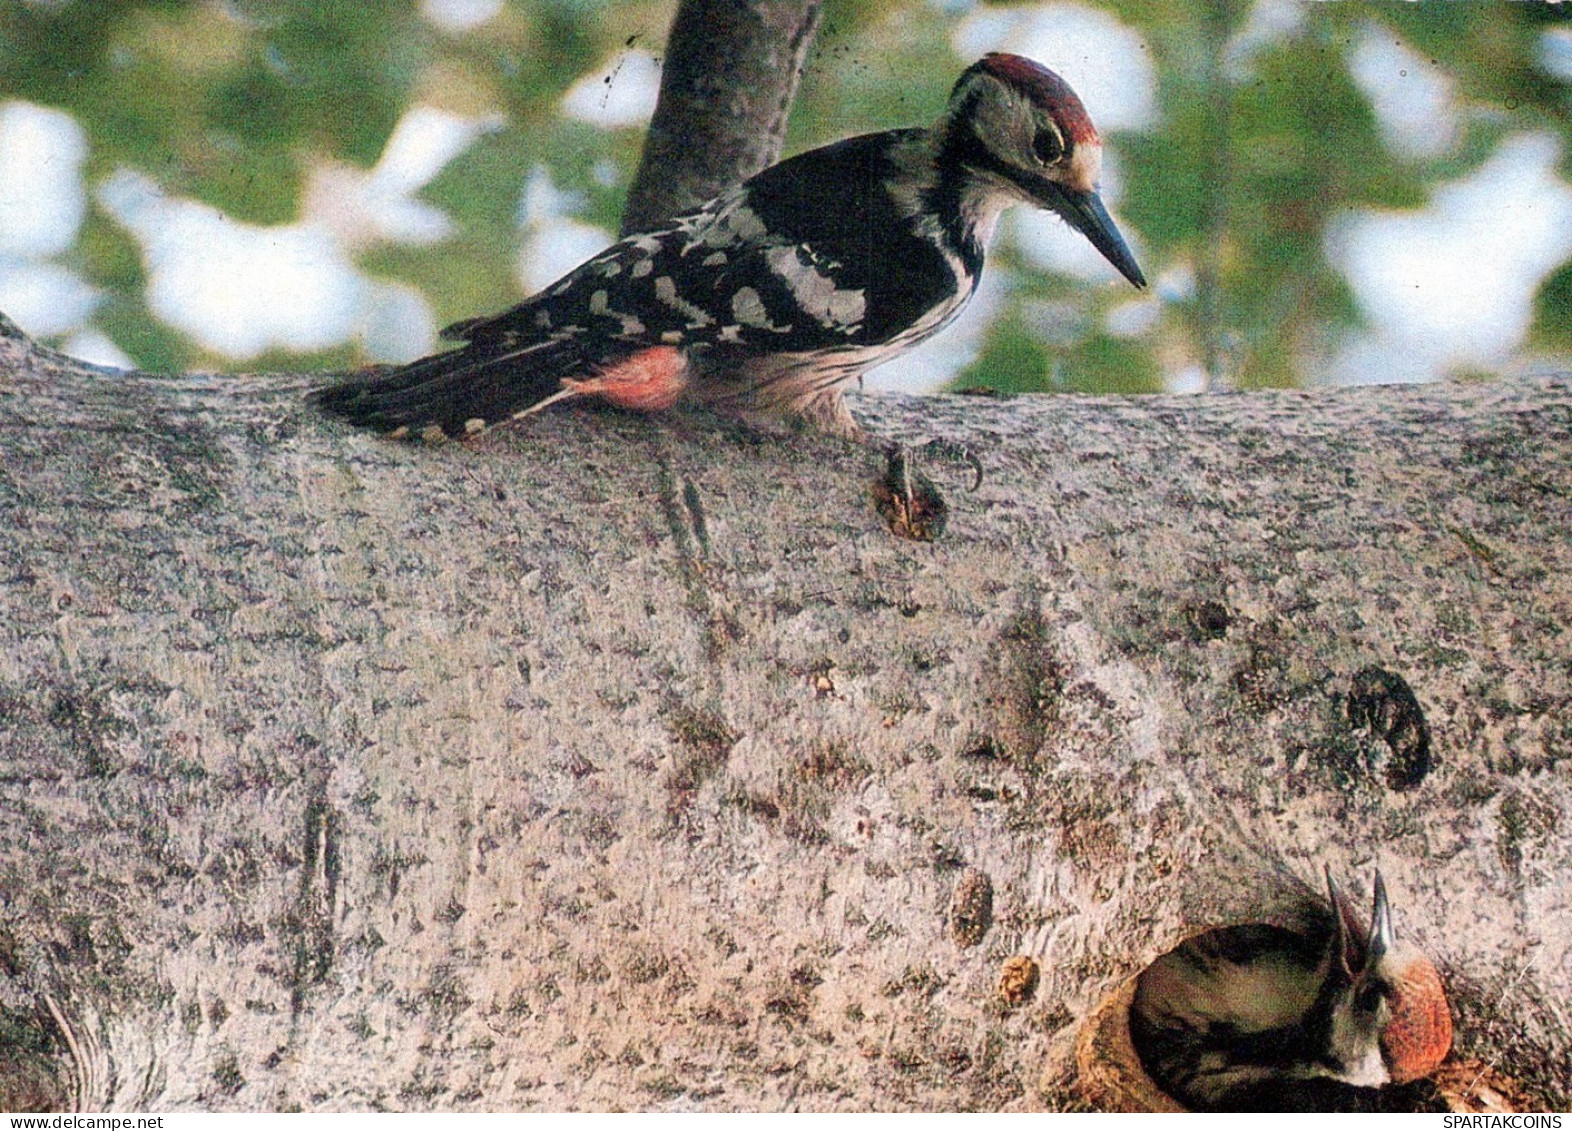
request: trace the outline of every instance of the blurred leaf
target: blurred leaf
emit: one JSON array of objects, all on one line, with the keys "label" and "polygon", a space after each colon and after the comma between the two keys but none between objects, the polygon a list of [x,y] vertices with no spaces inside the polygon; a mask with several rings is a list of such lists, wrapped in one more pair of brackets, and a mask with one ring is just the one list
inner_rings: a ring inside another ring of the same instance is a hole
[{"label": "blurred leaf", "polygon": [[1538,348],[1572,355],[1572,262],[1565,265],[1549,277],[1536,296],[1534,329],[1529,343]]}]

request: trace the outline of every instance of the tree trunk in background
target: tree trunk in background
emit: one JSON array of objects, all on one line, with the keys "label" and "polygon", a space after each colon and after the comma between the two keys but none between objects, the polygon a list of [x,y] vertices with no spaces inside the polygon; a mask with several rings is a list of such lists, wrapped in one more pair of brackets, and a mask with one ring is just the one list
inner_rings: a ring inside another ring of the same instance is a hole
[{"label": "tree trunk in background", "polygon": [[666,45],[659,100],[623,216],[622,235],[651,229],[667,219],[692,209],[779,159],[792,101],[818,24],[821,0],[681,0]]},{"label": "tree trunk in background", "polygon": [[640,418],[564,408],[458,446],[413,447],[347,431],[308,412],[299,377],[173,378],[96,372],[0,333],[0,1108],[47,1101],[89,1108],[1025,1108],[1107,1102],[1105,1048],[1082,1029],[1138,970],[1192,931],[1242,918],[1291,920],[1326,863],[1366,898],[1376,863],[1392,888],[1398,931],[1434,956],[1451,990],[1460,1053],[1567,1104],[1572,1040],[1572,666],[1572,390],[1566,380],[1192,397],[857,400],[873,432],[965,445],[986,477],[932,458],[921,466],[950,501],[949,530],[934,544],[894,538],[869,497],[879,458],[828,437],[768,437],[704,417]]}]

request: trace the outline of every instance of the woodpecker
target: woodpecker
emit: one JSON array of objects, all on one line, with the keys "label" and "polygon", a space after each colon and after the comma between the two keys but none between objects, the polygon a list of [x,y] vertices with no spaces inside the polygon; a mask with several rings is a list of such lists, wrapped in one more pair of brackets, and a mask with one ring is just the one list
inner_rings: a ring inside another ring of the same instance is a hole
[{"label": "woodpecker", "polygon": [[1141,270],[1097,194],[1102,143],[1078,96],[1058,75],[1025,57],[993,52],[962,73],[937,124],[855,137],[795,156],[762,172],[662,228],[626,237],[528,300],[500,314],[458,322],[442,334],[466,345],[378,375],[362,376],[313,394],[323,410],[393,436],[433,440],[465,436],[569,398],[595,398],[625,409],[654,413],[683,400],[737,413],[794,416],[843,436],[858,433],[840,392],[845,385],[926,340],[952,322],[978,287],[986,246],[1005,207],[1024,202],[1058,213],[1135,286],[1146,285]]},{"label": "woodpecker", "polygon": [[1131,1039],[1157,1085],[1194,1110],[1292,1110],[1370,1106],[1376,1088],[1419,1080],[1437,1069],[1451,1047],[1452,1025],[1445,993],[1434,965],[1416,949],[1395,939],[1385,886],[1379,871],[1375,875],[1374,904],[1368,933],[1328,869],[1326,877],[1330,910],[1322,929],[1303,934],[1263,923],[1228,927],[1193,937],[1141,973],[1131,1008]]}]

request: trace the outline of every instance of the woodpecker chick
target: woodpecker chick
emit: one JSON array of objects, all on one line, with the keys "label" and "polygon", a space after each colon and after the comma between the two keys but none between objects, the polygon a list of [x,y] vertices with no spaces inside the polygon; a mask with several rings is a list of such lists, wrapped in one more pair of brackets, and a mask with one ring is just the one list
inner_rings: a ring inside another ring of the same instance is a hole
[{"label": "woodpecker chick", "polygon": [[1102,143],[1079,98],[1059,76],[1027,58],[994,52],[962,73],[937,124],[851,138],[780,162],[661,229],[626,237],[530,299],[500,314],[456,323],[442,336],[468,344],[381,374],[360,377],[313,394],[323,410],[390,435],[434,439],[465,436],[564,399],[587,397],[646,413],[684,401],[736,412],[796,416],[845,436],[858,432],[843,402],[842,387],[936,334],[955,318],[978,287],[986,246],[1005,207],[1022,202],[1053,211],[1089,240],[1130,283],[1144,287],[1145,279],[1097,194]]},{"label": "woodpecker chick", "polygon": [[1318,1109],[1323,1105],[1356,1106],[1365,1090],[1419,1079],[1435,1071],[1450,1049],[1452,1030],[1446,997],[1434,965],[1414,948],[1395,941],[1384,882],[1377,871],[1371,921],[1367,932],[1328,870],[1329,923],[1319,933],[1303,934],[1262,923],[1216,929],[1187,941],[1141,973],[1131,1008],[1131,1037],[1150,1075],[1167,1093],[1196,1110]]}]

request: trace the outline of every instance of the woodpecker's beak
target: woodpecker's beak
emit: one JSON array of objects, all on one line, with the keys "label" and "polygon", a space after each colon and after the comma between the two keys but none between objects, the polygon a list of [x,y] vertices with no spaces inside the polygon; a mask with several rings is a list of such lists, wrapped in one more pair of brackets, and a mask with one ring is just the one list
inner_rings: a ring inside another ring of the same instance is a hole
[{"label": "woodpecker's beak", "polygon": [[1368,947],[1370,965],[1372,965],[1390,950],[1394,939],[1390,909],[1383,879],[1378,869],[1375,874],[1375,893],[1370,937]]},{"label": "woodpecker's beak", "polygon": [[1137,287],[1145,287],[1146,280],[1134,257],[1096,192],[1082,192],[1055,184],[1054,199],[1047,202],[1049,206],[1086,237],[1101,254],[1130,282]]}]

